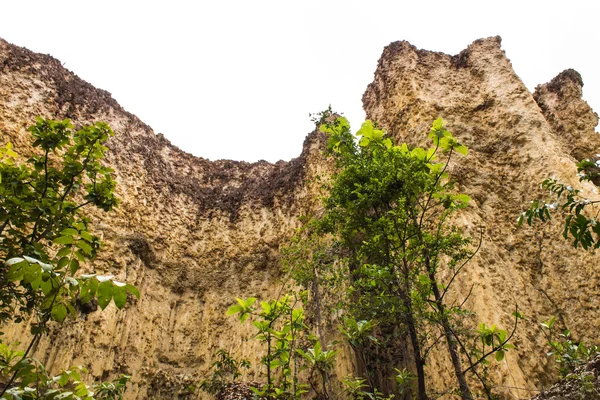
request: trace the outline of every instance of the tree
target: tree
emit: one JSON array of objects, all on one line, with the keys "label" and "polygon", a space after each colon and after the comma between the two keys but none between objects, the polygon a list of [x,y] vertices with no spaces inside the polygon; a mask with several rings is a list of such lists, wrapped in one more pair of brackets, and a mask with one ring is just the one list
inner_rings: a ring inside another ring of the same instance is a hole
[{"label": "tree", "polygon": [[[329,110],[321,114],[320,129],[329,135],[327,153],[335,159],[337,169],[329,186],[329,194],[325,199],[325,213],[318,218],[321,234],[332,234],[345,255],[346,279],[341,284],[347,291],[345,312],[350,325],[375,327],[379,333],[377,340],[355,341],[353,347],[370,346],[378,359],[365,366],[365,371],[378,371],[386,354],[398,344],[394,338],[405,332],[412,347],[412,355],[417,378],[417,397],[426,400],[427,395],[424,365],[431,350],[444,338],[462,399],[473,399],[466,376],[469,371],[479,377],[489,397],[491,392],[476,369],[493,353],[501,361],[505,352],[512,347],[508,342],[512,336],[494,326],[493,330],[481,329],[478,339],[489,345],[480,352],[467,346],[466,339],[457,328],[456,322],[465,312],[462,306],[448,303],[449,290],[456,277],[475,254],[469,250],[469,241],[450,222],[451,215],[467,206],[470,199],[467,195],[454,192],[454,186],[448,175],[448,165],[455,154],[467,155],[467,148],[456,140],[439,119],[434,122],[428,136],[434,144],[430,149],[412,148],[405,144],[397,146],[372,121],[366,121],[356,134],[358,141],[352,136],[347,119],[335,115]],[[440,277],[442,271],[449,273],[450,278],[444,282]],[[367,376],[367,382],[376,381]],[[381,377],[390,376],[384,372]]]},{"label": "tree", "polygon": [[[62,322],[67,316],[76,317],[78,304],[85,304],[95,300],[103,310],[112,300],[119,309],[126,305],[128,293],[139,298],[139,292],[134,286],[114,280],[113,275],[83,274],[85,263],[94,259],[101,245],[99,238],[90,232],[91,221],[82,211],[88,205],[108,212],[117,205],[118,201],[114,194],[115,184],[111,169],[101,164],[107,149],[103,144],[113,133],[109,126],[101,122],[75,130],[69,120],[55,121],[38,118],[35,124],[29,128],[33,139],[34,154],[23,163],[9,142],[0,150],[0,259],[5,268],[0,269],[0,323],[20,322],[32,317],[31,330],[33,337],[25,352],[12,352],[8,363],[5,357],[2,370],[6,379],[0,397],[9,398],[92,398],[92,392],[80,379],[79,370],[71,368],[55,379],[49,377],[42,364],[29,356],[51,321]],[[110,396],[124,390],[124,382],[116,381],[98,388],[99,396]],[[75,388],[71,391],[59,389],[69,384]]]},{"label": "tree", "polygon": [[[546,222],[551,219],[551,214],[557,210],[564,215],[564,223],[563,236],[565,240],[571,238],[573,247],[577,248],[581,246],[584,250],[600,248],[600,224],[596,221],[598,213],[589,213],[590,209],[599,204],[600,200],[593,201],[581,195],[581,190],[574,188],[570,185],[565,184],[554,178],[546,178],[540,186],[550,194],[551,200],[532,199],[529,208],[518,217],[518,227],[525,222],[531,226],[536,221]],[[589,182],[596,183],[600,177],[600,162],[593,162],[589,160],[583,160],[576,164],[580,182]]]}]

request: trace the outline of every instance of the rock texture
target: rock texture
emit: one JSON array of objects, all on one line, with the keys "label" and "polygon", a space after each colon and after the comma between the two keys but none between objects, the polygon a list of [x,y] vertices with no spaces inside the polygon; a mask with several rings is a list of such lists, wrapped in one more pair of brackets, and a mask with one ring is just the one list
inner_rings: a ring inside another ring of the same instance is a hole
[{"label": "rock texture", "polygon": [[[196,383],[209,370],[214,352],[222,347],[236,355],[256,360],[258,352],[246,339],[251,330],[226,317],[225,312],[235,297],[273,297],[280,284],[279,247],[299,226],[297,216],[305,214],[316,201],[307,180],[327,164],[321,160],[319,133],[308,135],[301,156],[291,161],[272,164],[265,162],[249,163],[224,160],[212,162],[192,156],[171,145],[164,137],[121,108],[107,92],[95,88],[63,68],[58,60],[17,47],[0,40],[0,143],[11,141],[22,155],[30,151],[27,128],[37,116],[56,119],[70,118],[76,126],[102,121],[108,122],[117,135],[108,143],[107,161],[115,170],[120,207],[109,214],[95,213],[96,230],[103,235],[104,247],[94,268],[136,285],[143,294],[141,300],[120,312],[111,307],[104,312],[93,312],[77,322],[69,322],[68,335],[51,335],[44,339],[36,354],[51,368],[82,364],[90,370],[92,377],[106,378],[117,373],[132,373],[136,384],[128,394],[129,398],[175,398],[188,395],[187,386]],[[15,325],[7,334],[25,341],[27,328]],[[228,127],[214,126],[213,130],[226,131]]]},{"label": "rock texture", "polygon": [[[539,86],[533,96],[515,73],[500,46],[501,38],[495,37],[476,41],[457,56],[419,50],[405,42],[395,42],[386,47],[378,64],[374,79],[362,98],[367,117],[377,121],[399,141],[422,142],[432,120],[441,117],[445,119],[449,130],[471,150],[467,158],[455,159],[452,174],[457,180],[459,190],[470,195],[475,200],[459,221],[475,238],[479,229],[483,228],[483,246],[462,277],[462,289],[466,292],[474,282],[474,292],[467,304],[479,314],[476,319],[508,328],[512,323],[511,314],[517,304],[528,318],[519,328],[516,342],[520,347],[494,372],[506,398],[523,398],[554,380],[553,365],[544,356],[546,350],[538,322],[558,314],[562,322],[571,328],[579,339],[597,340],[596,328],[600,323],[600,307],[597,301],[600,281],[599,256],[573,249],[560,237],[560,223],[539,230],[517,229],[516,219],[533,197],[540,195],[539,182],[547,177],[554,176],[571,185],[579,186],[574,160],[594,156],[600,147],[600,139],[594,130],[599,118],[581,98],[582,79],[576,71],[568,70],[560,74],[548,84]],[[428,366],[436,372],[438,387],[453,381],[450,375],[444,376],[444,364],[436,361]],[[599,196],[592,184],[583,186],[586,195],[595,199]]]},{"label": "rock texture", "polygon": [[[250,330],[223,316],[233,297],[251,296],[268,297],[277,291],[282,274],[278,263],[280,247],[299,225],[298,218],[318,205],[311,178],[330,169],[320,153],[323,139],[318,133],[309,134],[300,157],[289,162],[251,164],[224,160],[212,162],[184,153],[119,106],[108,93],[94,88],[63,68],[58,60],[0,41],[0,144],[10,140],[21,153],[29,152],[26,128],[36,116],[72,119],[77,126],[103,119],[115,130],[107,160],[115,169],[121,206],[110,214],[95,214],[97,230],[103,234],[105,249],[94,267],[140,287],[143,298],[120,312],[113,308],[87,314],[84,320],[70,323],[66,334],[48,336],[36,352],[51,368],[82,363],[95,378],[106,378],[120,372],[133,373],[135,384],[128,394],[129,399],[162,398],[202,398],[202,394],[192,394],[187,388],[208,372],[212,354],[220,348],[254,360],[259,356],[254,343],[244,341]],[[574,250],[559,238],[559,224],[544,230],[517,229],[515,221],[527,201],[539,193],[538,182],[549,175],[578,186],[574,160],[595,155],[600,142],[594,130],[598,117],[581,98],[582,79],[575,71],[567,70],[531,94],[516,75],[500,46],[500,37],[477,40],[457,56],[419,50],[405,42],[395,42],[385,48],[374,77],[362,100],[369,117],[384,126],[397,141],[422,142],[434,118],[443,117],[454,135],[472,149],[467,157],[452,164],[459,190],[473,197],[473,204],[457,222],[476,238],[483,228],[485,244],[459,283],[465,294],[474,282],[475,286],[468,304],[478,313],[477,320],[510,328],[515,304],[528,316],[515,339],[520,349],[509,352],[506,360],[491,371],[505,398],[523,398],[549,385],[554,378],[552,363],[545,358],[544,341],[537,322],[556,314],[580,339],[595,340],[600,321],[598,256]],[[441,392],[454,382],[441,353],[429,365],[433,383]],[[26,327],[13,326],[9,335],[24,338]],[[594,186],[582,187],[590,197],[598,198]]]},{"label": "rock texture", "polygon": [[574,373],[569,375],[557,383],[547,390],[543,390],[540,394],[536,395],[532,400],[569,400],[573,399],[582,400],[600,400],[600,356],[597,356],[588,364],[577,369]]}]

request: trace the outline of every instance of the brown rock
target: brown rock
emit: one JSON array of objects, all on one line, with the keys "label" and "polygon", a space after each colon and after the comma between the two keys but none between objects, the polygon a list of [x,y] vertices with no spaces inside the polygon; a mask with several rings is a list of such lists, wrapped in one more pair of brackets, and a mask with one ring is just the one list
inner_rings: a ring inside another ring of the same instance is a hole
[{"label": "brown rock", "polygon": [[[579,186],[574,158],[598,153],[598,135],[593,131],[598,118],[581,98],[581,79],[575,71],[563,72],[549,84],[538,87],[534,98],[514,72],[500,45],[500,37],[476,40],[457,56],[419,50],[405,42],[395,42],[385,48],[374,76],[363,97],[363,104],[369,118],[377,121],[399,141],[422,143],[433,119],[445,118],[449,130],[470,149],[469,156],[454,160],[452,174],[457,179],[458,190],[472,196],[473,203],[457,222],[474,238],[481,226],[484,233],[482,249],[465,271],[461,279],[462,288],[454,294],[459,300],[474,282],[475,289],[467,305],[477,312],[477,320],[508,329],[512,324],[510,315],[517,304],[528,318],[519,328],[515,342],[520,348],[508,354],[508,359],[495,369],[493,376],[505,398],[524,398],[534,390],[546,387],[557,377],[552,364],[545,356],[546,348],[538,323],[558,314],[580,339],[597,340],[596,328],[600,323],[600,306],[594,300],[598,295],[600,277],[598,256],[575,249],[560,236],[560,220],[540,230],[516,228],[516,219],[532,198],[542,195],[538,183],[552,175],[573,186]],[[439,388],[456,386],[441,355],[428,366],[433,383]],[[598,199],[597,191],[590,183],[583,187],[585,195]]]},{"label": "brown rock", "polygon": [[[135,384],[127,394],[130,399],[161,398],[204,398],[188,388],[207,374],[215,351],[221,347],[237,358],[248,358],[256,363],[261,355],[258,344],[244,340],[253,330],[223,315],[234,297],[270,297],[279,290],[281,273],[279,266],[280,247],[299,225],[298,217],[317,207],[316,185],[311,178],[330,170],[321,153],[323,135],[310,133],[299,157],[287,163],[250,163],[222,160],[213,162],[184,153],[119,106],[107,92],[96,89],[62,67],[59,61],[0,41],[0,144],[10,140],[22,155],[30,151],[26,128],[36,117],[69,118],[78,126],[100,120],[108,122],[115,131],[107,160],[115,169],[121,206],[111,214],[94,213],[96,231],[102,234],[105,246],[94,268],[140,287],[142,299],[120,311],[111,306],[103,312],[90,310],[86,319],[67,323],[64,329],[44,338],[36,353],[51,369],[80,364],[88,367],[93,378],[104,379],[122,371],[133,375]],[[600,321],[598,256],[574,249],[561,239],[559,221],[548,230],[517,229],[515,222],[529,200],[540,193],[539,181],[552,175],[572,185],[579,185],[573,158],[597,153],[598,140],[594,128],[598,118],[581,98],[581,78],[574,72],[564,72],[549,84],[538,87],[534,97],[516,75],[500,46],[500,37],[477,40],[457,56],[420,50],[403,41],[387,45],[363,100],[369,118],[376,120],[399,141],[422,143],[434,118],[443,117],[456,137],[471,149],[469,155],[451,163],[459,190],[473,197],[473,205],[456,220],[467,234],[477,237],[482,226],[484,234],[483,248],[461,278],[454,298],[459,299],[475,284],[473,294],[467,305],[478,313],[477,320],[508,329],[513,324],[511,313],[517,303],[526,316],[515,341],[519,349],[508,353],[506,361],[492,368],[491,374],[505,398],[522,398],[549,385],[555,378],[537,322],[558,314],[578,339],[595,340]],[[455,386],[443,351],[428,364],[432,382],[439,392]],[[6,335],[26,341],[26,327],[17,325],[9,328]],[[226,133],[228,126],[190,127],[198,134],[213,134],[204,128]],[[340,375],[352,370],[351,358],[341,353]],[[586,195],[597,199],[595,188],[588,184],[582,187]],[[256,370],[244,379],[260,380]]]}]

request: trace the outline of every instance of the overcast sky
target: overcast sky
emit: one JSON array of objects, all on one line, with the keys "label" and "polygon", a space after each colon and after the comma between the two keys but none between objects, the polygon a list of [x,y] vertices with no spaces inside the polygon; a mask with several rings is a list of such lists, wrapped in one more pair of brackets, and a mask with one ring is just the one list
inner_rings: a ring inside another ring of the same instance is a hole
[{"label": "overcast sky", "polygon": [[348,117],[356,129],[364,118],[361,97],[374,72],[383,47],[395,40],[406,40],[420,48],[456,54],[478,38],[499,35],[503,38],[502,46],[516,71],[531,91],[538,84],[547,82],[567,67],[580,71],[584,81],[584,97],[595,110],[600,110],[600,1],[546,1],[329,1],[125,1],[54,1],[0,0],[0,36],[10,42],[58,58],[70,70],[97,87],[109,91],[120,104],[184,150],[212,160],[222,158],[251,161],[289,159],[299,154],[304,137],[313,128],[307,114],[325,109],[330,104]]}]

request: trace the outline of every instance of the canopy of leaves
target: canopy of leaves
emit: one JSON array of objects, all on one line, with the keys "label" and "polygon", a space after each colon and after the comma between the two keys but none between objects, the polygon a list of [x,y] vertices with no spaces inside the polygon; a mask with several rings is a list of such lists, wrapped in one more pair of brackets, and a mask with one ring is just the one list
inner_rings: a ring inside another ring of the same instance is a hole
[{"label": "canopy of leaves", "polygon": [[[94,259],[101,244],[100,239],[89,231],[90,219],[83,214],[84,207],[92,206],[107,212],[118,205],[118,200],[114,194],[115,184],[112,174],[113,170],[102,163],[107,148],[103,145],[113,133],[109,126],[101,122],[75,130],[69,120],[55,121],[38,118],[35,124],[28,129],[33,139],[34,155],[23,161],[9,142],[0,148],[0,263],[5,266],[0,269],[0,323],[20,322],[33,314],[34,318],[30,324],[33,338],[26,352],[15,352],[0,341],[0,350],[11,356],[1,360],[7,364],[2,366],[4,377],[1,398],[30,399],[93,399],[94,392],[81,380],[79,369],[72,368],[55,377],[49,377],[43,364],[28,354],[45,331],[49,321],[63,322],[68,315],[77,316],[77,305],[95,300],[103,310],[112,300],[119,309],[127,304],[128,293],[139,298],[139,290],[132,285],[116,281],[112,275],[82,274],[81,269],[86,262]],[[120,398],[130,377],[124,377],[96,387],[96,398],[111,399]]]}]

